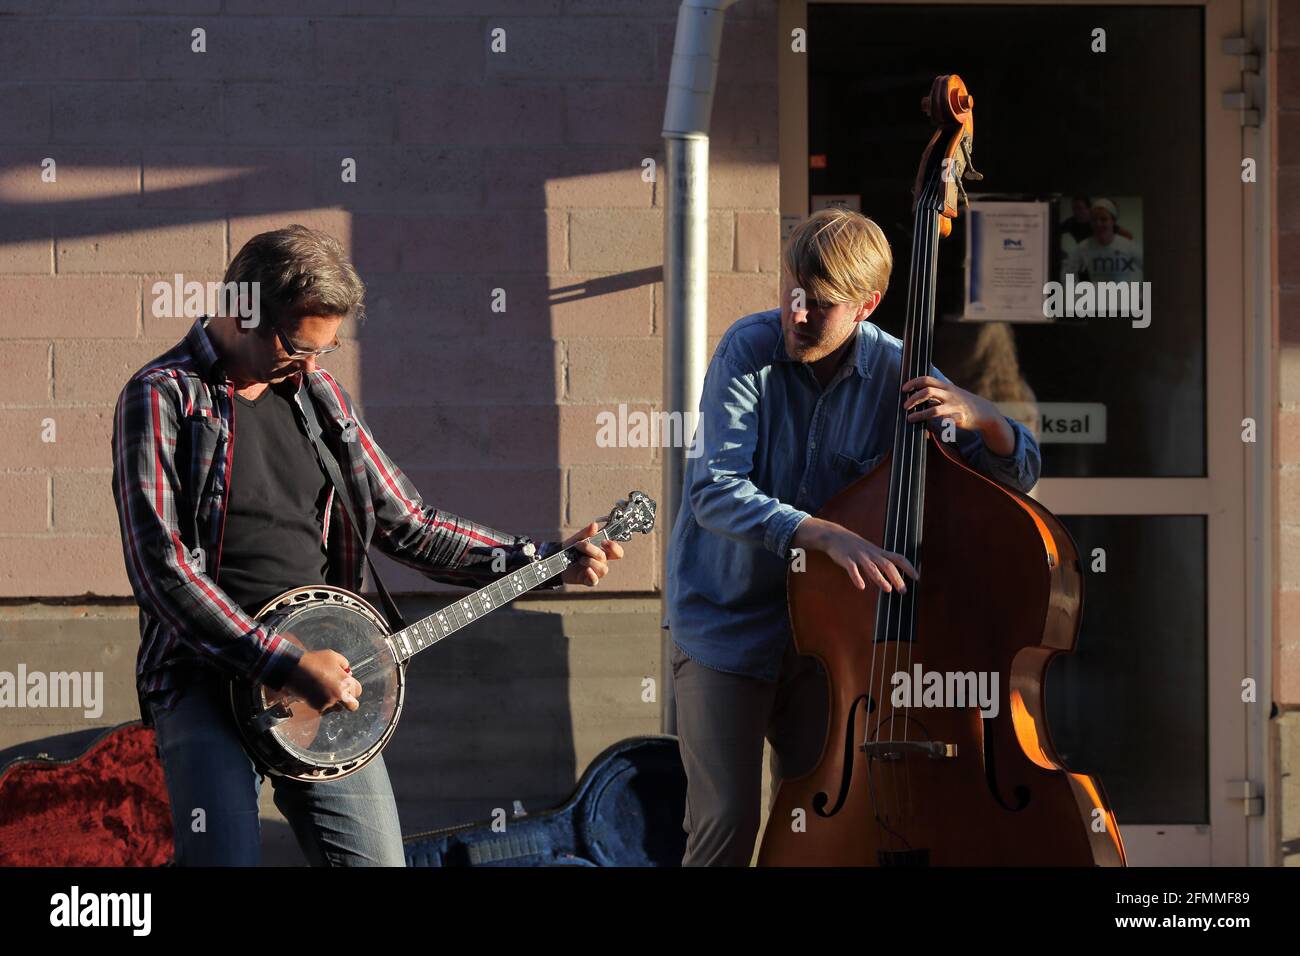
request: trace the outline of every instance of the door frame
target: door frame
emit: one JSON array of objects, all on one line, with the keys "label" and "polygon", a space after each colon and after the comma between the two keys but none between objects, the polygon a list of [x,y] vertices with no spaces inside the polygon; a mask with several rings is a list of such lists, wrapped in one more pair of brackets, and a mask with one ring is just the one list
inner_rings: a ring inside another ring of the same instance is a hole
[{"label": "door frame", "polygon": [[[1267,347],[1272,340],[1270,255],[1272,212],[1268,182],[1273,166],[1266,94],[1275,87],[1262,72],[1252,91],[1261,126],[1245,128],[1238,113],[1222,107],[1223,93],[1244,88],[1240,60],[1222,52],[1222,37],[1253,35],[1262,62],[1272,69],[1267,39],[1276,35],[1268,0],[1118,0],[1125,6],[1192,5],[1204,7],[1205,198],[1206,272],[1205,413],[1207,476],[1198,478],[1152,478],[1042,479],[1032,494],[1056,513],[1068,514],[1177,514],[1205,516],[1206,524],[1209,825],[1127,826],[1122,829],[1132,865],[1267,865],[1277,862],[1275,793],[1271,755],[1273,558],[1271,462],[1276,358]],[[807,57],[790,51],[791,31],[806,25],[806,0],[779,0],[777,34],[781,237],[808,213]],[[1263,798],[1264,816],[1247,816],[1235,781],[1249,781]],[[1240,176],[1243,156],[1257,157],[1257,180],[1250,202]],[[1253,446],[1241,440],[1243,417],[1255,418],[1258,439]],[[1243,705],[1241,679],[1256,678],[1257,703]],[[946,0],[980,5],[1001,4],[1049,5],[1039,0]],[[818,0],[829,3],[902,3],[920,5],[925,0]],[[1072,5],[1115,5],[1117,0],[1073,0]]]}]

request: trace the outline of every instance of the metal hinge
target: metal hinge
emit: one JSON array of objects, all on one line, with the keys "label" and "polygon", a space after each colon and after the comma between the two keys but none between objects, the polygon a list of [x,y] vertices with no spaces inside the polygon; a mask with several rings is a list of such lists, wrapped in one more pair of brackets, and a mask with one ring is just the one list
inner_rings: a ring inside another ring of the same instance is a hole
[{"label": "metal hinge", "polygon": [[1239,57],[1242,76],[1242,89],[1222,93],[1222,105],[1224,109],[1237,110],[1240,115],[1241,126],[1257,127],[1261,124],[1259,110],[1254,106],[1247,88],[1252,85],[1250,81],[1257,81],[1260,59],[1257,51],[1250,39],[1240,36],[1222,38],[1222,52],[1226,55]]},{"label": "metal hinge", "polygon": [[1264,812],[1264,798],[1260,788],[1257,784],[1249,780],[1231,780],[1226,783],[1225,798],[1229,800],[1239,800],[1243,802],[1244,816],[1262,816]]}]

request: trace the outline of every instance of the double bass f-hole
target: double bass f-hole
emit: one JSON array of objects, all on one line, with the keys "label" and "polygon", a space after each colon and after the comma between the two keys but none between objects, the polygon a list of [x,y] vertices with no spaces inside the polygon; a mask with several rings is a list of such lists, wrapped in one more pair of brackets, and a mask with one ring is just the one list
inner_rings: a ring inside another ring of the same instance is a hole
[{"label": "double bass f-hole", "polygon": [[870,693],[864,693],[854,699],[849,709],[843,733],[842,748],[843,766],[838,794],[834,805],[828,809],[829,795],[824,791],[816,792],[812,802],[814,813],[821,817],[827,818],[835,816],[843,806],[849,792],[853,774],[857,716],[860,704],[868,717],[877,709]]}]

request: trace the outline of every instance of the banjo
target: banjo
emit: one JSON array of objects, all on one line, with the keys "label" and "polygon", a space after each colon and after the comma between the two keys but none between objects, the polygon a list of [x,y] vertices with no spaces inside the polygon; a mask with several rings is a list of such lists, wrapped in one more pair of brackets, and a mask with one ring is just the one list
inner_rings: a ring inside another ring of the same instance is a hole
[{"label": "banjo", "polygon": [[[568,554],[575,544],[545,559],[534,561],[406,627],[392,632],[382,615],[368,602],[342,587],[315,585],[291,589],[268,602],[255,617],[307,651],[331,649],[349,659],[351,676],[363,686],[356,711],[337,706],[322,713],[294,692],[233,677],[229,684],[229,698],[238,730],[251,757],[264,772],[310,783],[338,779],[361,769],[383,750],[396,728],[406,693],[406,664],[410,658],[492,611],[559,574],[575,559]],[[641,491],[634,491],[611,510],[602,529],[584,541],[629,541],[633,532],[649,533],[654,525],[656,503]]]}]

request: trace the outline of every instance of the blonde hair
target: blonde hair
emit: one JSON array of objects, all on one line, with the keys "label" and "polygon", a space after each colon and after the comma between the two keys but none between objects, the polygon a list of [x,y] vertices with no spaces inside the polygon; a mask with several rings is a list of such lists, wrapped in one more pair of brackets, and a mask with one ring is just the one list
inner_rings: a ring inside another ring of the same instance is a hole
[{"label": "blonde hair", "polygon": [[885,293],[892,268],[892,252],[882,230],[870,219],[857,212],[840,207],[830,207],[814,213],[796,227],[785,244],[782,255],[783,266],[810,301],[857,304],[865,301],[872,292]]}]

